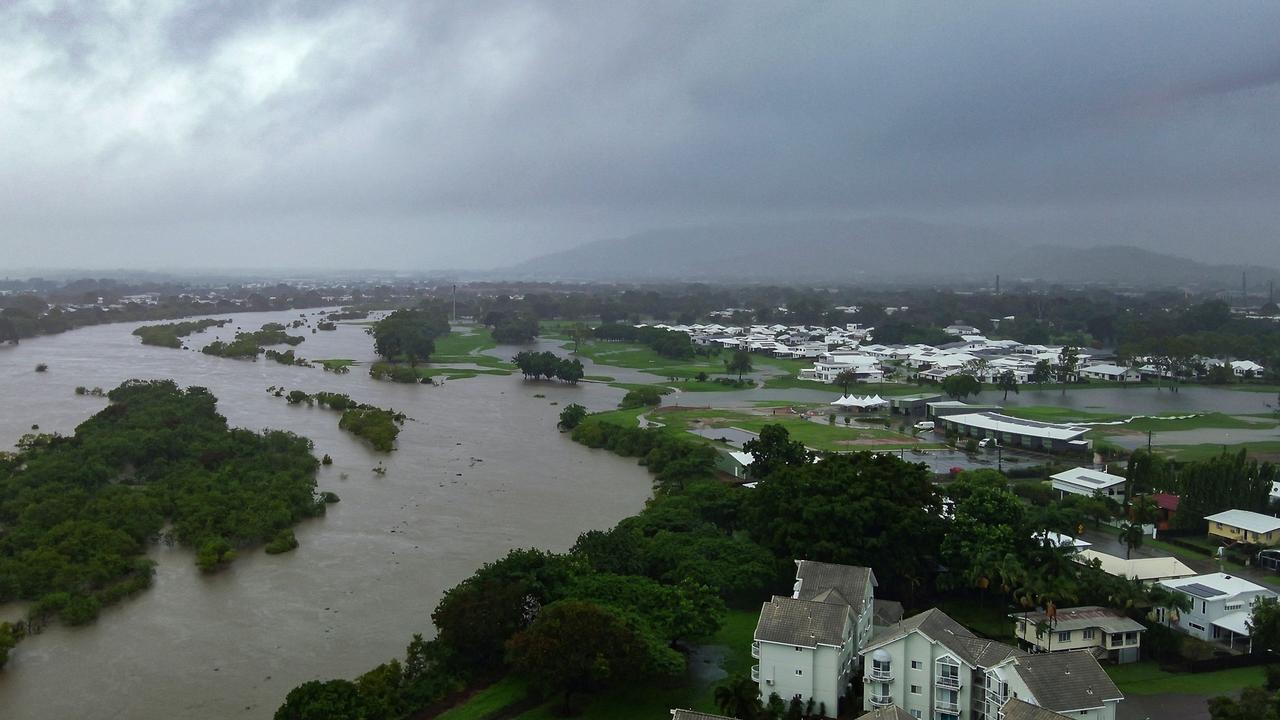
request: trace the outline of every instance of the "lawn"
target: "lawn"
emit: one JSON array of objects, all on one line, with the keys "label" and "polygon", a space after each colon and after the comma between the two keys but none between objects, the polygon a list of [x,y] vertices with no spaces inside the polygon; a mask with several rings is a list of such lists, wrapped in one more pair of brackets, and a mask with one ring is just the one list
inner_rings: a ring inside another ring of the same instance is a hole
[{"label": "lawn", "polygon": [[[759,414],[737,410],[697,408],[684,408],[676,410],[654,411],[649,416],[651,420],[663,423],[674,432],[683,431],[698,421],[703,421],[705,426],[719,428],[735,427],[757,434],[765,425],[780,424],[787,429],[792,438],[815,450],[834,451],[871,451],[897,449],[905,447],[934,447],[936,444],[920,442],[909,436],[883,427],[855,422],[847,427],[842,421],[834,425],[812,422],[796,415],[777,415]],[[849,444],[858,440],[880,440],[863,444]]]},{"label": "lawn", "polygon": [[435,720],[479,720],[523,699],[527,693],[527,684],[522,680],[512,677],[506,677],[473,695],[462,704],[452,708],[437,716]]},{"label": "lawn", "polygon": [[1164,672],[1153,660],[1128,664],[1104,666],[1105,670],[1121,691],[1127,695],[1192,694],[1213,696],[1230,693],[1244,687],[1263,685],[1264,671],[1261,666],[1257,666],[1194,674]]},{"label": "lawn", "polygon": [[1008,615],[1010,611],[1005,602],[1005,598],[993,595],[980,602],[972,599],[958,598],[943,600],[937,607],[958,622],[984,637],[1010,644],[1016,644],[1016,639],[1013,633],[1013,621]]},{"label": "lawn", "polygon": [[338,370],[342,368],[346,368],[358,364],[355,360],[349,359],[324,359],[311,361],[315,364],[318,364],[331,371]]},{"label": "lawn", "polygon": [[1251,455],[1261,459],[1280,460],[1280,441],[1260,441],[1228,445],[1212,443],[1189,445],[1167,445],[1158,449],[1167,456],[1182,462],[1209,459],[1217,456],[1223,452],[1234,453],[1245,450]]}]

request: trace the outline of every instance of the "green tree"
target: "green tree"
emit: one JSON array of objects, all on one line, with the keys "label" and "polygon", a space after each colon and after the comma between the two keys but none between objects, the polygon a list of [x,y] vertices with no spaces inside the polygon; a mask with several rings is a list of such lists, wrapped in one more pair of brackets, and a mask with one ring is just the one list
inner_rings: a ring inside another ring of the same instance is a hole
[{"label": "green tree", "polygon": [[727,372],[737,374],[739,382],[741,382],[744,374],[753,371],[752,361],[749,353],[744,350],[738,350],[728,359],[725,362]]},{"label": "green tree", "polygon": [[996,385],[998,389],[1004,391],[1003,400],[1007,401],[1009,391],[1019,394],[1019,387],[1015,373],[1011,370],[1007,370],[996,376]]},{"label": "green tree", "polygon": [[572,694],[606,688],[625,682],[633,682],[656,676],[674,676],[684,669],[684,657],[645,633],[635,620],[614,610],[588,602],[565,600],[547,606],[527,629],[512,637],[507,646],[507,656],[514,670],[539,685],[562,696],[562,712],[572,714]]},{"label": "green tree", "polygon": [[850,386],[857,382],[857,375],[855,371],[851,369],[844,369],[839,372],[834,379],[833,383],[840,386],[844,394],[848,394]]},{"label": "green tree", "polygon": [[978,394],[981,390],[981,384],[974,376],[966,373],[958,373],[944,378],[941,384],[943,391],[950,397],[957,400],[961,400],[969,396]]},{"label": "green tree", "polygon": [[1119,541],[1126,546],[1126,559],[1130,558],[1132,550],[1142,546],[1144,539],[1144,535],[1142,525],[1136,522],[1126,522],[1121,524],[1118,536]]},{"label": "green tree", "polygon": [[324,682],[316,681],[307,682],[289,691],[284,703],[274,714],[274,720],[366,720],[366,710],[356,684],[346,680],[332,680]]},{"label": "green tree", "polygon": [[1062,384],[1062,392],[1065,396],[1066,384],[1074,381],[1079,362],[1079,348],[1069,345],[1062,348],[1060,352],[1058,361],[1054,366],[1053,370],[1058,382]]},{"label": "green tree", "polygon": [[1029,375],[1029,379],[1042,389],[1044,384],[1052,379],[1053,373],[1052,365],[1048,359],[1040,359],[1034,366],[1032,371]]},{"label": "green tree", "polygon": [[560,413],[558,426],[566,430],[571,430],[579,425],[587,417],[587,411],[585,407],[576,403],[571,403],[563,408]]},{"label": "green tree", "polygon": [[1246,624],[1250,632],[1251,644],[1254,651],[1273,651],[1280,648],[1280,602],[1273,598],[1258,597],[1251,610],[1250,617]]},{"label": "green tree", "polygon": [[758,478],[765,478],[777,470],[790,465],[801,465],[809,462],[811,454],[801,442],[792,441],[785,426],[778,424],[769,424],[762,428],[757,438],[744,443],[743,450],[753,456],[753,461],[749,467],[751,474]]},{"label": "green tree", "polygon": [[[909,599],[909,576],[930,576],[935,570],[942,535],[941,502],[934,490],[932,475],[924,465],[906,463],[896,457],[863,453],[832,456],[815,463],[786,464],[767,476],[746,500],[747,525],[751,537],[781,558],[799,558],[872,567],[886,592]],[[908,544],[900,540],[905,537],[913,538]]]},{"label": "green tree", "polygon": [[743,673],[731,677],[716,687],[714,693],[714,698],[717,708],[727,716],[744,720],[756,720],[765,711],[760,699],[759,684]]}]

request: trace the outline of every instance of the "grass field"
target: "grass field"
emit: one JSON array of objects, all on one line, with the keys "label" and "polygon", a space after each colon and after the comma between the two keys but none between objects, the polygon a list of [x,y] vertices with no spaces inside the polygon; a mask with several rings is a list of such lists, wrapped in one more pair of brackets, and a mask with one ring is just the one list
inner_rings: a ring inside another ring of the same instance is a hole
[{"label": "grass field", "polygon": [[359,364],[351,359],[332,359],[314,360],[313,363],[320,365],[331,371]]},{"label": "grass field", "polygon": [[1165,456],[1181,461],[1189,461],[1209,459],[1218,455],[1225,451],[1229,453],[1236,453],[1243,449],[1247,451],[1250,456],[1255,456],[1261,459],[1280,460],[1280,441],[1259,441],[1227,445],[1212,443],[1189,445],[1169,445],[1158,448]]},{"label": "grass field", "polygon": [[473,695],[464,703],[452,708],[437,716],[435,720],[480,720],[496,712],[525,698],[528,690],[526,681],[511,677],[506,677]]},{"label": "grass field", "polygon": [[1259,666],[1193,674],[1169,673],[1161,670],[1153,660],[1128,664],[1103,666],[1105,670],[1121,691],[1127,695],[1151,695],[1172,693],[1176,694],[1221,695],[1236,691],[1243,687],[1263,685],[1265,671]]},{"label": "grass field", "polygon": [[[653,411],[649,413],[650,420],[663,423],[669,431],[679,433],[699,422],[705,427],[720,428],[737,427],[757,434],[765,425],[780,424],[787,429],[792,438],[813,449],[828,451],[888,450],[909,447],[938,447],[933,443],[918,442],[910,436],[881,426],[854,422],[847,426],[842,421],[834,425],[812,422],[796,415],[778,415],[760,414],[738,410],[687,408],[677,410]],[[634,423],[636,411],[620,411],[603,415],[608,422]]]}]

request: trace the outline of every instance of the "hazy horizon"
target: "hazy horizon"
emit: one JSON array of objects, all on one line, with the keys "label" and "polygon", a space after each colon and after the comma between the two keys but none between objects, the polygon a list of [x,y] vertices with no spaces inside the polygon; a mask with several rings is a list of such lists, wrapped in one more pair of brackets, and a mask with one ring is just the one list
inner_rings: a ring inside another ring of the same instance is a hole
[{"label": "hazy horizon", "polygon": [[439,3],[276,0],[215,6],[193,2],[80,3],[14,2],[0,7],[0,81],[11,90],[0,115],[0,277],[24,268],[228,270],[252,268],[419,273],[486,270],[592,241],[693,225],[893,216],[986,229],[1033,244],[1131,245],[1214,263],[1280,265],[1280,140],[1273,128],[1280,109],[1280,5],[1272,3],[1038,4],[603,3],[571,6],[551,2]]}]

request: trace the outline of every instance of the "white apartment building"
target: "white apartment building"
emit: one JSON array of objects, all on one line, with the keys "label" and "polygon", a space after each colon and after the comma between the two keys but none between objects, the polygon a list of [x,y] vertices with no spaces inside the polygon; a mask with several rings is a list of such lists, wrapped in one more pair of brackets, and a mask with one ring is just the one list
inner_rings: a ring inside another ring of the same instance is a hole
[{"label": "white apartment building", "polygon": [[1000,720],[1000,708],[1012,697],[1050,710],[1097,720],[1114,720],[1115,706],[1122,697],[1090,654],[1074,652],[1033,656],[1011,646],[978,637],[941,611],[933,608],[880,632],[860,651],[864,659],[864,709],[898,706],[913,717],[934,720]]},{"label": "white apartment building", "polygon": [[840,698],[846,694],[851,680],[857,673],[859,659],[858,650],[870,638],[873,622],[875,577],[870,568],[798,560],[796,582],[791,597],[776,596],[763,605],[753,640],[752,655],[760,661],[751,671],[764,699],[775,693],[788,702],[795,696],[806,704],[812,697],[821,715],[836,718]]}]

